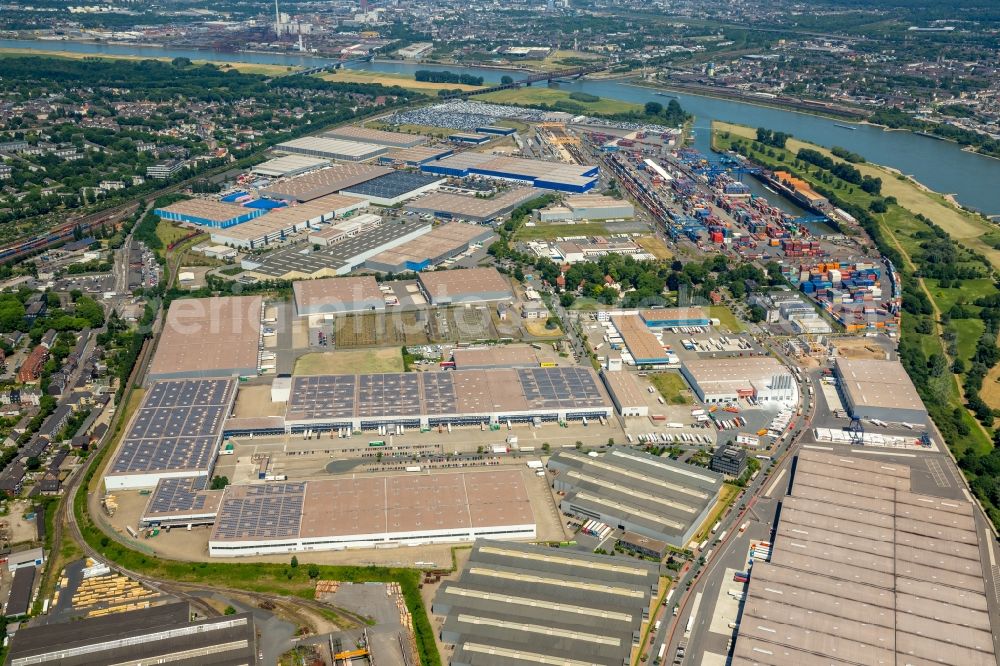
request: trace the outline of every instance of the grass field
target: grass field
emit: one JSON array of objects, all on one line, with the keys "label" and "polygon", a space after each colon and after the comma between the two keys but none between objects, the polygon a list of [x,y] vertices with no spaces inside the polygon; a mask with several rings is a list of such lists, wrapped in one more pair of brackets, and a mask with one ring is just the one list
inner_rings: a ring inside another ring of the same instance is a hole
[{"label": "grass field", "polygon": [[[854,165],[862,174],[882,178],[882,195],[895,197],[900,205],[914,213],[923,214],[945,230],[956,240],[987,257],[994,267],[1000,268],[1000,250],[994,248],[985,241],[983,236],[996,229],[980,217],[963,211],[946,201],[942,195],[930,191],[924,186],[909,178],[900,179],[894,170],[874,164],[864,163]],[[755,138],[755,128],[719,122],[713,122],[713,128],[747,138]],[[786,147],[793,153],[804,147],[811,148],[837,160],[826,148],[791,138]]]},{"label": "grass field", "polygon": [[357,374],[403,372],[404,366],[400,348],[386,348],[384,349],[372,349],[313,353],[305,354],[296,360],[293,375]]},{"label": "grass field", "polygon": [[407,133],[421,134],[438,138],[445,138],[456,130],[445,128],[413,124],[393,125],[381,122],[370,122],[364,126],[375,129],[382,129]]},{"label": "grass field", "polygon": [[721,326],[727,328],[734,333],[742,332],[744,328],[743,324],[739,321],[729,307],[720,305],[721,306],[712,306],[708,307],[709,317],[719,319]]},{"label": "grass field", "polygon": [[439,90],[446,89],[475,90],[477,86],[461,84],[451,84],[417,81],[411,76],[401,74],[349,69],[341,69],[336,71],[319,75],[322,79],[335,82],[365,83],[380,84],[386,86],[398,86],[408,89],[428,93],[435,93]]},{"label": "grass field", "polygon": [[711,529],[715,522],[719,520],[727,508],[733,501],[741,489],[728,483],[724,483],[721,488],[719,498],[708,518],[703,524],[701,528],[692,540],[699,543],[709,537]]},{"label": "grass field", "polygon": [[563,335],[561,328],[550,329],[546,328],[545,320],[526,320],[524,324],[525,329],[531,336],[541,338],[557,338]]},{"label": "grass field", "polygon": [[578,105],[586,112],[605,114],[613,114],[634,111],[642,111],[642,105],[610,99],[603,98],[596,102],[581,102],[569,98],[570,92],[561,89],[535,86],[503,90],[475,96],[475,99],[483,101],[510,104],[518,104],[535,105],[543,103],[550,105],[560,101],[567,102]]},{"label": "grass field", "polygon": [[658,391],[667,403],[677,405],[692,404],[691,392],[681,374],[671,372],[664,372],[649,375],[650,382]]},{"label": "grass field", "polygon": [[191,233],[191,230],[181,227],[170,221],[164,220],[160,220],[157,225],[156,230],[156,234],[163,244],[164,250],[173,243]]},{"label": "grass field", "polygon": [[636,243],[656,258],[663,260],[672,259],[674,255],[670,251],[662,240],[657,237],[651,235],[649,236],[644,236],[634,239]]},{"label": "grass field", "polygon": [[515,234],[516,240],[550,240],[562,237],[595,236],[608,236],[609,232],[604,225],[595,223],[584,223],[582,224],[537,224],[531,227],[522,225]]},{"label": "grass field", "polygon": [[[15,48],[0,48],[0,57],[9,56],[38,56],[55,57],[76,60],[90,59],[123,60],[140,61],[145,60],[172,61],[171,57],[161,57],[118,54],[97,54],[63,51],[53,46],[53,50],[46,50]],[[276,65],[238,62],[230,63],[221,63],[217,61],[193,60],[194,65],[213,64],[222,69],[233,69],[245,73],[272,76],[288,73],[292,68],[282,65]]]}]

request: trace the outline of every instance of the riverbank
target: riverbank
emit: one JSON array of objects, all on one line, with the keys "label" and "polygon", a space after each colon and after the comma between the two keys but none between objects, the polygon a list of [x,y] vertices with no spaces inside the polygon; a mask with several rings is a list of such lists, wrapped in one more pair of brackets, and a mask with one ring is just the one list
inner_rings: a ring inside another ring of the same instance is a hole
[{"label": "riverbank", "polygon": [[655,82],[635,79],[630,83],[638,87],[677,92],[689,95],[732,101],[744,104],[778,109],[846,122],[861,123],[869,115],[865,111],[845,108],[842,110],[832,109],[816,101],[821,108],[816,108],[812,102],[798,102],[773,98],[746,95],[730,89],[705,86],[690,86],[682,84]]},{"label": "riverbank", "polygon": [[[152,60],[164,62],[170,62],[174,58],[167,56],[145,56],[121,54],[87,53],[67,51],[31,49],[23,48],[0,47],[0,58],[7,56],[12,57],[37,56],[69,59],[73,60],[96,59],[137,61]],[[243,62],[221,63],[215,60],[192,60],[192,63],[198,65],[211,64],[223,69],[233,69],[244,73],[274,76],[287,73],[295,68],[290,66]]]},{"label": "riverbank", "polygon": [[581,113],[589,113],[603,115],[612,115],[620,113],[639,112],[643,110],[643,105],[600,97],[597,101],[583,101],[571,98],[572,92],[560,89],[540,86],[523,87],[506,89],[479,95],[474,95],[473,99],[481,101],[513,105],[536,106],[543,104],[550,107],[559,103],[571,104],[581,108]]},{"label": "riverbank", "polygon": [[435,93],[440,90],[452,90],[473,91],[480,87],[466,84],[453,84],[418,81],[412,76],[408,76],[403,74],[380,72],[370,70],[342,69],[322,74],[320,78],[333,82],[378,84],[386,86],[396,86],[423,93]]},{"label": "riverbank", "polygon": [[[853,164],[862,174],[883,179],[882,196],[895,198],[901,206],[916,214],[921,214],[933,221],[955,239],[969,248],[984,255],[996,269],[1000,270],[1000,251],[989,243],[1000,241],[1000,229],[977,214],[969,211],[954,202],[954,197],[936,192],[911,176],[902,174],[898,169],[866,162]],[[756,138],[756,129],[741,125],[717,121],[712,123],[713,131],[728,132],[734,135],[753,140]],[[787,147],[793,154],[803,147],[816,150],[836,161],[841,161],[826,148],[793,137],[788,140]]]}]

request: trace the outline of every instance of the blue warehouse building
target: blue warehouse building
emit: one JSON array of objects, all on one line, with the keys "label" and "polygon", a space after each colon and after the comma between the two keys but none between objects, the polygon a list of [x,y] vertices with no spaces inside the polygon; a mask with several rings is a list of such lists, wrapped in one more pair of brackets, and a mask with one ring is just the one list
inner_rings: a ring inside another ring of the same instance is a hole
[{"label": "blue warehouse building", "polygon": [[448,136],[449,140],[456,143],[476,145],[480,145],[488,142],[495,137],[478,134],[456,133]]},{"label": "blue warehouse building", "polygon": [[702,307],[676,307],[674,308],[667,308],[643,310],[639,313],[648,328],[709,327],[710,319]]},{"label": "blue warehouse building", "polygon": [[566,192],[579,193],[587,192],[596,185],[600,167],[595,166],[558,163],[529,159],[497,156],[484,153],[465,152],[445,159],[435,160],[422,165],[420,170],[429,173],[460,178],[476,175],[527,184],[534,187]]},{"label": "blue warehouse building", "polygon": [[515,134],[516,130],[512,128],[493,126],[485,126],[483,127],[478,127],[474,130],[480,134],[489,134],[499,136],[509,136]]},{"label": "blue warehouse building", "polygon": [[213,200],[197,199],[176,202],[166,207],[154,209],[154,214],[162,219],[177,222],[193,224],[215,229],[226,229],[249,221],[264,215],[267,211],[260,208],[248,208],[238,205]]}]

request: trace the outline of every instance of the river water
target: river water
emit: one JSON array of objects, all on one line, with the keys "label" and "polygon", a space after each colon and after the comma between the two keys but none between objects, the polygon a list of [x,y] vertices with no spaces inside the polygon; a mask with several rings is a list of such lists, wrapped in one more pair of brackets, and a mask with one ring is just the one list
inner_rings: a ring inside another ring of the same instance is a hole
[{"label": "river water", "polygon": [[[685,109],[696,117],[694,146],[705,153],[709,153],[710,125],[713,119],[784,131],[804,140],[827,146],[840,146],[862,155],[871,162],[895,168],[913,177],[935,191],[952,194],[963,204],[991,215],[1000,215],[1000,160],[963,151],[955,144],[907,132],[887,131],[868,125],[848,123],[802,113],[741,102],[679,93],[668,93],[679,101]],[[297,66],[314,65],[330,61],[305,54],[224,53],[191,49],[41,40],[0,40],[0,48],[15,48],[95,54],[181,57],[222,62],[244,62]],[[670,98],[655,94],[654,90],[619,81],[582,80],[559,84],[564,90],[582,91],[603,97],[638,103],[656,101],[666,104]],[[443,69],[483,77],[486,82],[497,82],[509,71],[451,66],[436,66],[396,62],[353,63],[354,68],[385,72],[409,74],[418,69]],[[844,124],[855,129],[843,129]]]}]

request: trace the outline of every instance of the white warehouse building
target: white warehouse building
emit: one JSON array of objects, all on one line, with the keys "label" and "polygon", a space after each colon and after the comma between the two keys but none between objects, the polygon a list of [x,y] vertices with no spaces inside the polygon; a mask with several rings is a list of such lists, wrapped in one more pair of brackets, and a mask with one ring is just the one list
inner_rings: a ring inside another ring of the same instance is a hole
[{"label": "white warehouse building", "polygon": [[707,404],[734,403],[743,398],[750,398],[765,405],[788,406],[797,404],[799,396],[797,383],[788,369],[775,358],[768,356],[708,359],[685,361],[680,370],[702,402]]}]

